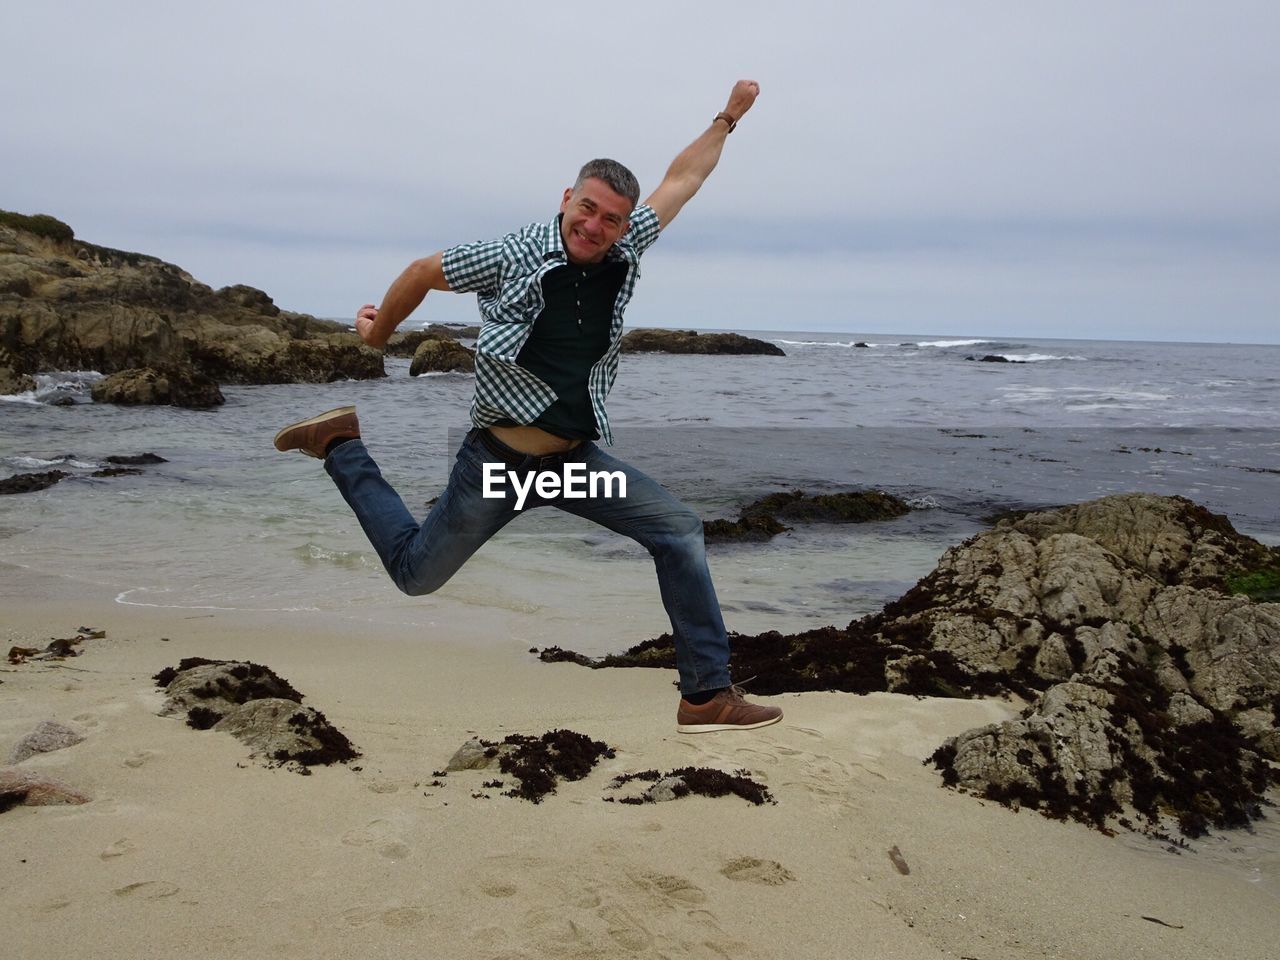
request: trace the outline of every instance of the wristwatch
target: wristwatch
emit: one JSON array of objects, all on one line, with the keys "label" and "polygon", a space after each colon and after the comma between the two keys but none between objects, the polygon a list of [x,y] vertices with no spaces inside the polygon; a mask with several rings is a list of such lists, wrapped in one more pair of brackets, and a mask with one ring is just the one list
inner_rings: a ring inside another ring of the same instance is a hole
[{"label": "wristwatch", "polygon": [[725,120],[729,125],[728,133],[732,133],[736,127],[738,121],[730,114],[722,111],[713,118],[713,122],[720,120]]}]

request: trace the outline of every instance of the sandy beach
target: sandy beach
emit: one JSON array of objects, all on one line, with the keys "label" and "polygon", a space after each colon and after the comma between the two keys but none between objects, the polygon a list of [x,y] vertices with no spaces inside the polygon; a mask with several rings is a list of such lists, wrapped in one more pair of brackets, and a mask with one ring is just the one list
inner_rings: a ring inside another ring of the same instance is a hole
[{"label": "sandy beach", "polygon": [[[15,807],[0,816],[12,956],[26,958],[99,956],[334,957],[786,957],[971,958],[1264,957],[1280,933],[1274,878],[1192,850],[1177,855],[1144,838],[1114,837],[941,789],[937,772],[921,763],[946,736],[1015,714],[1018,703],[921,699],[896,695],[803,694],[771,698],[787,711],[783,724],[752,733],[677,736],[671,678],[657,670],[588,671],[570,664],[542,664],[502,633],[501,613],[480,611],[462,628],[381,628],[376,636],[351,636],[350,624],[314,613],[201,612],[121,606],[111,591],[6,565],[0,583],[7,645],[40,643],[88,624],[108,631],[72,660],[6,666],[0,677],[0,741],[6,751],[41,720],[56,719],[85,733],[83,743],[23,761],[22,766],[62,779],[93,798],[82,806]],[[163,698],[151,675],[189,656],[255,660],[283,675],[357,745],[362,759],[302,776],[252,760],[239,740],[156,715]],[[534,805],[481,787],[494,774],[467,770],[430,783],[463,741],[560,728],[582,732],[617,749],[595,771]],[[636,806],[602,802],[616,774],[689,765],[747,770],[777,797],[773,806],[701,797]]]}]

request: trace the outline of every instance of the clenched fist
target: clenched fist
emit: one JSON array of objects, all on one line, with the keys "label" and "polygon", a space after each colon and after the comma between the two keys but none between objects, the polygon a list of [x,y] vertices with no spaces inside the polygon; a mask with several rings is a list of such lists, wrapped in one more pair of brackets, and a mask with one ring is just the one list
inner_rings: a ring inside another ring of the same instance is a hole
[{"label": "clenched fist", "polygon": [[355,328],[357,333],[366,343],[371,343],[372,330],[378,314],[378,308],[372,304],[364,304],[356,314]]},{"label": "clenched fist", "polygon": [[742,116],[750,109],[759,93],[760,89],[759,84],[752,80],[740,80],[734,85],[724,112],[728,113],[737,120],[741,120]]}]

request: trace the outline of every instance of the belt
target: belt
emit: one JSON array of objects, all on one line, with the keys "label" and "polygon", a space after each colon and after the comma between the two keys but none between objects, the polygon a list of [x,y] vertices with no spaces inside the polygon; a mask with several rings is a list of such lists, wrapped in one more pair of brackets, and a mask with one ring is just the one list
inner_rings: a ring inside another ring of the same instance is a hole
[{"label": "belt", "polygon": [[527,454],[510,447],[500,441],[485,428],[476,428],[474,432],[487,451],[513,469],[538,470],[562,466],[566,462],[578,451],[582,444],[578,444],[568,450],[542,455]]}]

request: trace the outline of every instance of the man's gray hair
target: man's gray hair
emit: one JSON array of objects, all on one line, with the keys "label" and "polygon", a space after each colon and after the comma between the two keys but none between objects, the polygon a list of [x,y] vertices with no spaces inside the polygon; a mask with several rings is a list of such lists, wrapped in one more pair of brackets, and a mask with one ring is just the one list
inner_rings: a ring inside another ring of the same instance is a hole
[{"label": "man's gray hair", "polygon": [[628,198],[634,208],[639,200],[640,190],[637,178],[627,167],[612,159],[601,158],[591,160],[582,167],[574,184],[574,191],[578,190],[587,178],[599,178],[615,192]]}]

